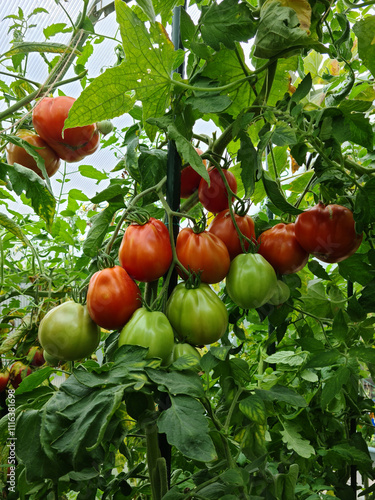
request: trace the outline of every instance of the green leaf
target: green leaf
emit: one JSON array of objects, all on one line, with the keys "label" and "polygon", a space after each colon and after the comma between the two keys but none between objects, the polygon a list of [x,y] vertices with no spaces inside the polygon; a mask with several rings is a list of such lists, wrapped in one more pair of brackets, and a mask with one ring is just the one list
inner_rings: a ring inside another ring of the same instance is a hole
[{"label": "green leaf", "polygon": [[167,133],[169,139],[175,141],[177,150],[181,158],[183,158],[184,163],[188,163],[197,172],[209,183],[209,178],[208,173],[200,157],[193,146],[178,130],[171,116],[167,115],[160,118],[154,118],[147,120],[152,124],[156,125]]},{"label": "green leaf", "polygon": [[304,361],[305,357],[298,354],[297,354],[293,351],[280,351],[278,352],[273,354],[267,357],[265,360],[268,363],[281,363],[286,364],[292,366],[297,366],[301,365]]},{"label": "green leaf", "polygon": [[299,84],[295,92],[291,97],[291,101],[298,103],[304,98],[307,96],[310,91],[312,87],[312,79],[310,71],[303,79]]},{"label": "green leaf", "polygon": [[321,406],[323,411],[325,411],[330,402],[341,392],[342,388],[347,382],[350,376],[350,370],[346,367],[340,367],[334,374],[334,375],[327,380],[324,383],[321,395]]},{"label": "green leaf", "polygon": [[265,406],[262,398],[255,394],[244,399],[239,402],[239,408],[242,413],[249,419],[257,423],[262,424],[266,422],[267,418],[267,414]]},{"label": "green leaf", "polygon": [[252,143],[251,139],[245,131],[240,131],[239,135],[240,141],[240,148],[237,153],[237,159],[241,164],[241,177],[245,191],[245,197],[250,197],[254,192],[256,182],[258,181],[261,174],[261,167],[258,163],[258,158],[256,150]]},{"label": "green leaf", "polygon": [[93,257],[97,255],[98,250],[102,243],[107,233],[114,214],[120,209],[125,207],[123,198],[119,196],[118,198],[113,199],[109,206],[102,211],[92,217],[91,222],[91,226],[83,245],[83,253],[88,256]]},{"label": "green leaf", "polygon": [[268,173],[263,169],[262,176],[263,184],[267,195],[271,202],[279,209],[284,213],[292,214],[293,215],[297,215],[304,211],[297,208],[292,205],[286,200],[285,196],[278,183],[272,179]]},{"label": "green leaf", "polygon": [[340,309],[334,319],[332,326],[332,333],[335,338],[340,341],[344,342],[346,339],[348,332],[348,326],[342,310]]},{"label": "green leaf", "polygon": [[98,181],[105,180],[109,177],[104,173],[100,171],[91,165],[79,165],[78,169],[81,175],[85,177],[98,180]]},{"label": "green leaf", "polygon": [[141,8],[151,22],[155,22],[155,13],[153,5],[151,0],[138,0],[137,3]]},{"label": "green leaf", "polygon": [[374,42],[375,24],[375,15],[373,15],[365,18],[353,25],[353,30],[356,35],[358,39],[358,50],[359,56],[370,71],[374,77],[375,75],[375,46]]},{"label": "green leaf", "polygon": [[124,196],[128,190],[127,184],[125,187],[122,183],[114,183],[109,185],[109,186],[99,193],[98,193],[90,199],[92,203],[97,204],[107,201],[113,200],[115,198],[119,196]]},{"label": "green leaf", "polygon": [[190,97],[186,100],[186,104],[190,104],[195,109],[199,111],[204,114],[215,113],[219,113],[225,110],[231,105],[232,101],[228,96],[224,95],[216,95],[212,93],[212,92],[204,96],[194,97]]},{"label": "green leaf", "polygon": [[153,0],[153,3],[156,15],[160,14],[161,15],[162,23],[166,25],[166,22],[171,20],[171,14],[173,11],[175,7],[184,5],[184,0]]},{"label": "green leaf", "polygon": [[73,47],[58,43],[28,42],[21,42],[14,45],[13,47],[2,55],[9,57],[18,54],[22,54],[35,52],[44,53],[56,53],[60,54],[65,53],[73,53],[80,56],[80,52],[78,49],[74,49]]},{"label": "green leaf", "polygon": [[316,276],[321,279],[326,280],[331,280],[331,278],[325,269],[317,260],[313,259],[308,262],[308,269]]},{"label": "green leaf", "polygon": [[287,124],[283,122],[278,122],[276,124],[271,137],[272,142],[278,146],[283,146],[285,145],[290,146],[297,143],[297,139],[294,130]]},{"label": "green leaf", "polygon": [[157,422],[159,431],[166,434],[168,442],[179,450],[184,455],[188,458],[202,462],[209,462],[216,459],[216,451],[210,436],[208,422],[204,415],[204,408],[200,402],[193,398],[186,395],[180,395],[171,398],[171,407],[162,412]]},{"label": "green leaf", "polygon": [[0,225],[2,226],[8,231],[15,235],[19,240],[23,242],[23,244],[28,246],[31,248],[33,248],[31,243],[27,237],[23,232],[21,228],[14,220],[9,218],[9,217],[4,214],[0,213]]},{"label": "green leaf", "polygon": [[193,397],[202,398],[204,397],[204,391],[200,377],[196,373],[190,372],[181,373],[179,372],[164,372],[148,368],[147,367],[146,371],[150,379],[155,383],[166,388],[170,394],[174,395],[179,394],[188,394]]},{"label": "green leaf", "polygon": [[58,33],[62,33],[71,32],[73,28],[69,27],[67,29],[67,24],[65,23],[56,23],[48,26],[44,29],[43,30],[44,35],[46,39],[48,39]]},{"label": "green leaf", "polygon": [[341,143],[345,142],[350,137],[351,141],[362,146],[371,151],[373,147],[374,134],[372,128],[369,118],[362,113],[345,113],[341,116],[335,116],[332,120],[332,135]]},{"label": "green leaf", "polygon": [[219,52],[221,43],[228,48],[233,50],[235,47],[235,42],[246,42],[256,34],[256,23],[252,17],[250,8],[244,3],[238,4],[238,0],[225,0],[219,4],[214,3],[208,8],[204,9],[200,22],[202,36],[205,42]]},{"label": "green leaf", "polygon": [[278,401],[286,403],[294,406],[301,407],[306,407],[307,404],[304,398],[293,390],[289,388],[280,385],[276,385],[271,388],[267,390],[256,389],[255,391],[263,400],[268,401]]},{"label": "green leaf", "polygon": [[18,196],[23,192],[30,201],[35,213],[43,219],[46,223],[47,230],[50,231],[52,226],[55,212],[56,201],[52,193],[50,192],[45,183],[35,172],[19,164],[15,163],[12,168],[8,168],[8,173],[13,189]]},{"label": "green leaf", "polygon": [[[160,149],[150,149],[152,150],[143,149],[138,159],[138,169],[140,185],[141,185],[140,190],[143,191],[159,183],[167,174],[167,152]],[[153,192],[143,198],[143,205],[145,206],[150,203],[154,202],[158,199],[158,195],[154,192]]]},{"label": "green leaf", "polygon": [[312,41],[305,30],[300,28],[300,22],[295,11],[291,8],[285,7],[278,1],[268,1],[262,5],[261,16],[255,40],[255,57],[267,59],[275,56],[283,50],[296,46],[307,46],[312,45]]},{"label": "green leaf", "polygon": [[281,431],[282,439],[289,449],[295,452],[299,455],[304,458],[309,458],[314,455],[315,455],[315,451],[308,440],[303,438],[299,432],[298,433],[299,428],[291,421],[284,420],[282,423],[284,430]]},{"label": "green leaf", "polygon": [[344,359],[343,355],[338,350],[332,349],[325,351],[319,351],[312,355],[310,359],[305,366],[305,368],[323,368],[327,366],[331,366],[342,363]]},{"label": "green leaf", "polygon": [[23,379],[21,384],[16,390],[16,395],[20,395],[24,393],[32,391],[36,388],[54,372],[53,368],[47,366],[35,371],[28,376]]},{"label": "green leaf", "polygon": [[361,232],[369,225],[371,224],[375,218],[375,179],[371,177],[366,183],[357,193],[355,200],[353,217],[354,216],[356,226],[356,231]]}]

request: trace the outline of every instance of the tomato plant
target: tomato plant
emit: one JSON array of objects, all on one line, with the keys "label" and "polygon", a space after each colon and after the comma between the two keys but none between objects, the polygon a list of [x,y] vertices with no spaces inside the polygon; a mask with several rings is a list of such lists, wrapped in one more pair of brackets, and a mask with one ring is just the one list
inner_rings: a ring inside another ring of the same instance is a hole
[{"label": "tomato plant", "polygon": [[99,148],[100,136],[95,124],[81,127],[68,128],[63,131],[65,121],[68,116],[69,111],[75,101],[74,97],[64,96],[57,97],[45,97],[40,100],[34,109],[32,115],[33,125],[37,133],[58,155],[62,159],[68,162],[77,162],[81,160],[85,157],[92,154]]},{"label": "tomato plant", "polygon": [[39,342],[47,354],[53,357],[62,360],[72,361],[81,359],[90,356],[99,345],[100,337],[100,329],[90,317],[86,306],[70,300],[59,305],[50,310],[43,318],[40,323],[38,331],[38,336]]},{"label": "tomato plant", "polygon": [[356,252],[362,242],[363,234],[356,234],[353,213],[348,208],[336,204],[326,205],[321,202],[298,216],[295,225],[295,231],[296,237],[301,246],[308,252],[320,260],[329,263],[334,263],[339,262],[347,258]]},{"label": "tomato plant", "polygon": [[170,266],[172,261],[172,251],[168,229],[163,222],[152,217],[144,224],[133,223],[128,226],[123,236],[119,251],[119,260],[121,265],[133,279],[144,282],[148,282],[156,280],[165,274]]},{"label": "tomato plant", "polygon": [[[226,209],[217,214],[210,225],[208,229],[209,232],[219,237],[225,244],[228,250],[231,260],[233,260],[238,254],[243,253],[240,237],[233,222],[229,209]],[[234,218],[240,232],[249,240],[255,242],[255,232],[253,219],[248,215],[240,215],[234,212]],[[249,248],[250,241],[244,240],[243,243],[245,251]]]},{"label": "tomato plant", "polygon": [[[199,185],[202,178],[200,174],[193,169],[190,165],[188,165],[182,169],[181,174],[181,183],[180,194],[181,198],[187,198],[193,194],[194,192],[198,190]],[[196,148],[197,154],[202,155],[203,153],[202,149]],[[202,160],[204,165],[206,166],[208,161]]]},{"label": "tomato plant", "polygon": [[233,301],[242,308],[257,308],[268,302],[272,295],[277,282],[277,278],[273,268],[261,254],[239,254],[232,262],[226,280],[226,286],[228,294]]},{"label": "tomato plant", "polygon": [[[198,192],[199,200],[208,211],[215,214],[221,212],[229,207],[229,197],[227,189],[218,169],[212,168],[209,172],[209,176],[210,184],[208,184],[206,180],[202,178],[199,185]],[[227,170],[222,170],[230,189],[236,194],[237,190],[237,182],[233,173]],[[233,195],[230,199],[233,201]]]},{"label": "tomato plant", "polygon": [[177,238],[176,247],[177,256],[182,265],[187,269],[195,273],[199,273],[201,281],[208,283],[216,283],[224,279],[228,272],[230,264],[230,260],[228,251],[225,245],[220,238],[206,231],[196,233],[193,229],[189,228],[182,229]]},{"label": "tomato plant", "polygon": [[7,369],[0,372],[0,392],[3,392],[7,386],[9,381],[9,372]]},{"label": "tomato plant", "polygon": [[187,288],[185,283],[180,283],[174,289],[167,303],[166,314],[171,324],[182,342],[186,342],[196,346],[214,343],[220,339],[225,333],[228,323],[228,313],[225,306],[218,296],[213,291],[207,283],[201,283],[197,288]]},{"label": "tomato plant", "polygon": [[95,323],[103,328],[110,330],[122,328],[137,308],[141,307],[141,294],[138,286],[123,268],[119,266],[103,269],[96,272],[90,279],[87,295],[87,309],[90,316]]},{"label": "tomato plant", "polygon": [[262,233],[258,239],[260,245],[258,251],[273,267],[278,274],[289,274],[298,272],[305,266],[309,258],[309,254],[299,243],[295,235],[295,223],[286,224],[280,223]]},{"label": "tomato plant", "polygon": [[161,359],[163,363],[166,363],[170,356],[174,346],[174,336],[171,324],[163,313],[158,311],[150,311],[143,307],[136,310],[128,322],[121,331],[118,341],[118,346],[127,345],[137,345],[148,348],[148,358],[156,357]]},{"label": "tomato plant", "polygon": [[[24,129],[17,130],[16,136],[24,140],[32,146],[37,147],[36,152],[44,159],[46,171],[48,176],[51,177],[57,172],[60,166],[60,158],[56,152],[39,136],[30,130]],[[8,143],[6,150],[6,154],[7,162],[11,165],[18,163],[32,170],[40,176],[43,177],[41,170],[38,167],[35,159],[22,147],[13,143]]]}]

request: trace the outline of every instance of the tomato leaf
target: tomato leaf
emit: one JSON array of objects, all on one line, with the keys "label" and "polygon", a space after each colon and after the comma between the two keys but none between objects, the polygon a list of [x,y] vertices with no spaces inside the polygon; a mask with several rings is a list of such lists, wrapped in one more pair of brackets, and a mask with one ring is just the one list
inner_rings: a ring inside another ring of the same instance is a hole
[{"label": "tomato leaf", "polygon": [[208,422],[204,415],[204,407],[198,400],[186,395],[171,396],[171,407],[161,413],[157,423],[160,432],[166,434],[168,442],[173,445],[187,457],[202,462],[209,462],[216,459],[216,450],[209,434],[209,429]]},{"label": "tomato leaf", "polygon": [[204,9],[200,22],[202,36],[205,42],[217,51],[220,51],[220,43],[226,47],[233,50],[235,47],[235,42],[247,41],[255,35],[257,26],[251,14],[251,10],[246,3],[238,3],[238,0],[225,0],[219,4],[212,3],[209,8]]},{"label": "tomato leaf", "polygon": [[47,366],[35,371],[28,376],[24,378],[19,386],[16,390],[16,395],[20,395],[26,392],[29,392],[36,388],[54,372],[54,368]]},{"label": "tomato leaf", "polygon": [[239,406],[240,411],[248,418],[253,421],[257,423],[264,424],[267,420],[267,414],[264,402],[258,395],[254,394],[240,401]]},{"label": "tomato leaf", "polygon": [[324,412],[327,408],[328,404],[341,392],[342,388],[347,382],[349,378],[350,374],[350,370],[346,367],[340,367],[334,374],[332,377],[325,381],[322,391],[321,396],[321,407]]},{"label": "tomato leaf", "polygon": [[8,51],[1,55],[9,57],[18,54],[22,54],[34,52],[45,53],[56,53],[60,54],[65,53],[73,53],[79,56],[81,53],[78,49],[58,43],[30,42],[18,42]]},{"label": "tomato leaf", "polygon": [[256,389],[255,392],[258,395],[265,401],[278,401],[286,403],[294,406],[301,407],[306,407],[307,403],[303,397],[290,388],[279,385],[276,385],[268,390]]},{"label": "tomato leaf", "polygon": [[47,187],[46,183],[34,172],[30,169],[16,163],[8,169],[8,173],[13,189],[18,196],[23,192],[30,201],[35,213],[41,217],[46,223],[47,230],[51,231],[54,215],[55,213],[56,201],[53,195]]},{"label": "tomato leaf", "polygon": [[172,395],[181,394],[188,394],[193,397],[201,398],[204,397],[204,391],[200,377],[196,373],[188,372],[183,373],[177,372],[170,373],[152,369],[146,367],[146,371],[150,379],[155,383],[159,385],[160,390],[168,390]]},{"label": "tomato leaf", "polygon": [[315,451],[308,440],[303,438],[299,432],[299,426],[292,421],[284,420],[282,424],[284,428],[281,432],[283,442],[286,443],[287,447],[295,452],[302,457],[309,458],[313,455],[315,455]]},{"label": "tomato leaf", "polygon": [[373,38],[375,31],[375,16],[373,15],[361,20],[355,24],[354,23],[353,30],[358,38],[358,50],[359,56],[362,60],[366,66],[371,72],[374,77],[375,75],[375,46],[373,42]]},{"label": "tomato leaf", "polygon": [[254,193],[255,185],[261,174],[261,166],[258,162],[258,156],[255,148],[249,136],[244,130],[239,133],[240,141],[240,148],[237,154],[237,159],[241,164],[241,177],[245,191],[245,197],[250,197]]},{"label": "tomato leaf", "polygon": [[286,199],[284,194],[277,182],[273,180],[267,172],[263,169],[262,176],[263,184],[267,195],[270,200],[275,206],[277,208],[281,210],[282,212],[294,215],[297,215],[303,211],[299,209],[290,204]]}]

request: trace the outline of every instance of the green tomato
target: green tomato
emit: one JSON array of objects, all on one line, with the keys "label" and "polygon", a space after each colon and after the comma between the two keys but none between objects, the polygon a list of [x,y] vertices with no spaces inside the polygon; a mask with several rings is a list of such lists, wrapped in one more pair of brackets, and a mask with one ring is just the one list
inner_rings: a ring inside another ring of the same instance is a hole
[{"label": "green tomato", "polygon": [[54,358],[66,361],[73,361],[88,357],[95,351],[100,341],[100,329],[94,322],[89,315],[86,306],[72,301],[67,301],[52,309],[47,313],[40,323],[38,332],[38,336],[40,344],[47,353]]},{"label": "green tomato", "polygon": [[168,361],[168,365],[173,363],[185,355],[186,368],[195,368],[198,364],[201,358],[201,355],[196,348],[191,345],[187,343],[175,343],[170,357]]},{"label": "green tomato", "polygon": [[167,303],[166,314],[173,327],[181,341],[189,343],[193,345],[200,345],[211,344],[220,339],[225,332],[228,324],[228,313],[224,304],[207,283],[201,283],[198,288],[187,289],[184,283],[180,283],[174,289]]},{"label": "green tomato", "polygon": [[277,278],[273,267],[268,263],[264,257],[259,254],[239,254],[232,262],[226,280],[226,286],[228,294],[233,301],[239,306],[246,309],[253,308],[257,308],[268,302],[272,295],[277,282]]},{"label": "green tomato", "polygon": [[119,347],[123,345],[138,345],[150,349],[146,358],[161,358],[163,363],[167,362],[174,345],[174,335],[172,327],[165,314],[157,311],[149,311],[145,308],[139,308],[133,314],[130,319],[120,332],[118,343]]},{"label": "green tomato", "polygon": [[61,360],[51,355],[46,351],[44,349],[44,353],[43,353],[46,364],[50,366],[57,366]]},{"label": "green tomato", "polygon": [[282,304],[288,300],[290,296],[290,290],[287,284],[280,280],[277,280],[277,282],[272,295],[268,302],[271,304],[276,306]]}]

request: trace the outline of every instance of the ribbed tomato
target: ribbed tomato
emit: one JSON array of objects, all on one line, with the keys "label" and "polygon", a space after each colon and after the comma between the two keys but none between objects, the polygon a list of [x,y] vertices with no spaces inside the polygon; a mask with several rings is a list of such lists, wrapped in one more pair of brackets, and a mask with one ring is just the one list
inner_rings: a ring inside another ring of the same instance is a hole
[{"label": "ribbed tomato", "polygon": [[196,273],[200,273],[200,278],[202,282],[209,283],[217,283],[224,279],[228,272],[230,264],[230,259],[228,251],[223,241],[215,235],[207,231],[196,233],[190,228],[183,228],[178,235],[176,243],[176,250],[178,259],[185,268]]},{"label": "ribbed tomato", "polygon": [[[48,177],[52,177],[57,171],[60,165],[60,159],[56,152],[38,135],[32,131],[24,129],[17,130],[16,136],[26,141],[32,146],[39,148],[35,151],[43,158]],[[17,163],[32,170],[43,178],[42,172],[38,167],[35,159],[22,147],[9,142],[6,148],[6,152],[7,162],[11,165]]]},{"label": "ribbed tomato", "polygon": [[124,234],[119,251],[119,260],[121,265],[133,279],[144,282],[151,282],[163,276],[167,271],[172,261],[172,249],[168,230],[163,222],[151,217],[144,225],[133,223],[128,226]]},{"label": "ribbed tomato", "polygon": [[259,238],[260,245],[258,251],[273,267],[275,271],[281,274],[289,274],[298,272],[305,266],[309,258],[309,254],[299,243],[295,234],[295,223],[286,224],[280,223],[262,233]]},{"label": "ribbed tomato", "polygon": [[87,308],[90,316],[96,324],[106,329],[111,330],[119,329],[123,327],[137,308],[141,307],[141,293],[138,286],[123,268],[119,266],[103,269],[96,272],[90,279],[87,295]]},{"label": "ribbed tomato", "polygon": [[[209,232],[219,237],[225,244],[228,250],[231,260],[242,252],[240,239],[231,217],[229,209],[226,209],[217,214],[208,229]],[[248,215],[241,216],[235,213],[234,216],[236,222],[241,233],[249,239],[255,241],[255,232],[253,219]],[[247,250],[250,242],[244,241],[245,250]]]},{"label": "ribbed tomato", "polygon": [[96,151],[99,147],[100,137],[96,124],[88,125],[81,127],[75,127],[64,130],[64,135],[62,135],[65,120],[68,116],[69,111],[75,101],[74,98],[66,96],[60,96],[56,97],[46,97],[39,101],[33,111],[32,118],[34,127],[36,131],[62,159],[68,162],[77,162]]},{"label": "ribbed tomato", "polygon": [[300,245],[308,252],[323,262],[332,263],[337,263],[347,258],[356,252],[362,242],[363,234],[356,234],[353,213],[348,208],[336,204],[326,205],[321,202],[315,206],[305,211],[297,217],[295,225],[295,235]]},{"label": "ribbed tomato", "polygon": [[[207,181],[202,178],[199,185],[198,192],[199,200],[208,211],[216,214],[228,208],[229,208],[228,193],[219,171],[215,167],[209,171],[210,185],[208,185]],[[237,191],[237,184],[234,174],[227,170],[223,170],[224,175],[226,178],[230,188],[236,195]]]}]

